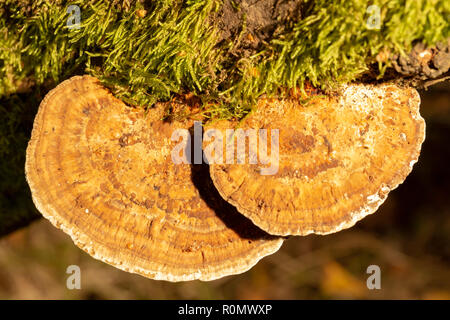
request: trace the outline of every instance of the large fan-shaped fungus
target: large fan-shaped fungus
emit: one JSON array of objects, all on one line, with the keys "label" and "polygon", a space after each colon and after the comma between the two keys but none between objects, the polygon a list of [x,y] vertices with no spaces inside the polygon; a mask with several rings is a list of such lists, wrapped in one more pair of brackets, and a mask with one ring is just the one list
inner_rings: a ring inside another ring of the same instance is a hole
[{"label": "large fan-shaped fungus", "polygon": [[282,242],[281,238],[270,236],[256,227],[216,194],[212,182],[208,184],[208,168],[186,164],[173,164],[170,153],[176,143],[170,138],[176,128],[188,128],[193,125],[189,121],[179,122],[163,122],[163,106],[149,110],[147,115],[143,111],[130,108],[114,97],[94,78],[87,76],[76,76],[60,84],[44,98],[35,119],[32,136],[27,149],[26,174],[35,205],[46,218],[70,235],[75,243],[94,257],[124,270],[137,273],[155,279],[177,281],[198,279],[209,280],[246,271],[261,258],[278,250]]},{"label": "large fan-shaped fungus", "polygon": [[[276,100],[261,99],[253,112],[248,115],[238,127],[243,130],[254,129],[266,129],[267,140],[259,138],[258,143],[246,143],[250,149],[247,155],[260,154],[257,162],[210,164],[211,177],[220,194],[259,227],[271,234],[282,235],[306,235],[311,233],[326,234],[348,228],[367,215],[373,213],[387,197],[388,192],[402,183],[412,169],[413,164],[417,161],[425,134],[425,124],[419,113],[420,98],[416,90],[388,84],[378,86],[362,85],[347,85],[337,97],[316,97],[304,106],[296,99]],[[270,152],[261,152],[269,139],[269,131],[279,129],[278,157],[265,158]],[[262,160],[277,161],[273,174],[262,174],[261,169],[268,167],[261,164]],[[235,140],[229,139],[224,154],[229,150],[233,150],[237,134],[233,134]]]}]

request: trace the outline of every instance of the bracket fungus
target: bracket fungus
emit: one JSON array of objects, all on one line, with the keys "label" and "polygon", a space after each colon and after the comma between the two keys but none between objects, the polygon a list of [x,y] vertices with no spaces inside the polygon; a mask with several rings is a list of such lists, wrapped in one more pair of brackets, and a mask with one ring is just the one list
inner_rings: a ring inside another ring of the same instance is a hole
[{"label": "bracket fungus", "polygon": [[57,227],[68,233],[77,245],[94,257],[126,271],[137,273],[150,278],[170,281],[201,280],[211,280],[246,271],[261,258],[278,250],[284,239],[266,233],[255,226],[220,197],[210,181],[208,167],[204,165],[174,164],[171,158],[171,150],[175,142],[171,141],[172,131],[178,128],[188,128],[193,124],[188,121],[180,122],[166,122],[162,120],[164,108],[161,104],[146,113],[142,110],[132,109],[116,98],[95,79],[89,76],[76,76],[60,84],[45,97],[38,110],[26,156],[26,177],[30,187],[34,203],[40,212]]},{"label": "bracket fungus", "polygon": [[[425,123],[419,113],[420,98],[416,90],[411,88],[401,88],[393,84],[375,85],[352,84],[343,88],[339,95],[326,97],[316,96],[305,106],[295,99],[261,99],[254,111],[245,118],[239,126],[243,129],[279,129],[278,170],[271,175],[261,175],[262,163],[243,163],[210,164],[211,178],[222,197],[235,206],[243,214],[268,233],[276,235],[306,235],[311,233],[324,234],[333,233],[352,226],[361,219],[377,210],[387,197],[388,192],[404,181],[419,157],[421,145],[425,137]],[[249,155],[257,153],[261,159],[261,149],[254,143],[248,143]],[[226,143],[227,149],[234,139]],[[267,160],[274,161],[272,155]],[[267,149],[263,157],[268,155]]]}]

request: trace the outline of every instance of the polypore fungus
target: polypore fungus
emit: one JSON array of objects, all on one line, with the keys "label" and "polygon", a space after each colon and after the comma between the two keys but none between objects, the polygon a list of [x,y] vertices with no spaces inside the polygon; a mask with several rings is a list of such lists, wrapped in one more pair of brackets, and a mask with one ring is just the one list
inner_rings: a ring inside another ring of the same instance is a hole
[{"label": "polypore fungus", "polygon": [[[296,99],[276,100],[261,99],[254,111],[243,120],[239,127],[247,133],[247,129],[270,129],[259,137],[258,143],[246,143],[250,150],[246,155],[259,154],[258,162],[251,164],[247,156],[245,163],[211,164],[210,171],[214,184],[222,196],[259,227],[271,234],[280,235],[306,235],[311,233],[324,234],[332,233],[352,226],[359,220],[376,211],[386,198],[389,191],[395,188],[404,181],[418,158],[425,135],[425,124],[419,113],[420,98],[416,90],[411,88],[402,88],[389,84],[377,86],[361,85],[347,85],[337,97],[323,97],[317,96],[304,106]],[[268,143],[272,129],[279,129],[279,144]],[[268,161],[272,163],[272,172],[262,174],[262,170],[270,166],[260,164]],[[234,140],[229,138],[225,152],[235,149]],[[274,152],[266,152],[265,147]]]},{"label": "polypore fungus", "polygon": [[192,127],[192,122],[166,122],[162,120],[164,108],[160,105],[146,113],[142,110],[132,109],[114,97],[94,78],[87,76],[76,76],[60,84],[46,96],[39,107],[27,151],[26,164],[26,175],[36,207],[53,224],[71,236],[75,243],[94,257],[124,270],[140,274],[150,278],[173,281],[194,280],[210,280],[246,271],[261,258],[278,250],[282,243],[282,238],[270,236],[256,227],[217,194],[208,175],[208,167],[185,164],[173,164],[170,151],[177,142],[170,139],[174,129]]}]

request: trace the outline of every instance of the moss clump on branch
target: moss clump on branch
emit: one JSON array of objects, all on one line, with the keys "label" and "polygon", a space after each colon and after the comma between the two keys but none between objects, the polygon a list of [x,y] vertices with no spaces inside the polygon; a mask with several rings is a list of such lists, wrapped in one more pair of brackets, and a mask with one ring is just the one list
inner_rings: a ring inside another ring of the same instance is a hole
[{"label": "moss clump on branch", "polygon": [[[306,11],[306,16],[294,26],[292,31],[272,41],[274,56],[273,60],[263,61],[259,67],[266,75],[266,81],[271,89],[282,85],[290,88],[303,85],[306,80],[311,81],[314,86],[331,87],[338,83],[347,82],[356,79],[369,69],[370,64],[375,62],[375,58],[379,52],[384,51],[406,54],[411,50],[411,46],[414,41],[420,41],[430,45],[447,38],[449,34],[448,16],[450,8],[450,3],[443,1],[349,1],[342,0],[338,1],[316,0],[307,4],[311,4]],[[381,10],[380,30],[366,28],[368,17],[366,10],[369,5],[377,5]],[[388,66],[387,61],[379,63],[379,76],[383,76],[384,69]]]},{"label": "moss clump on branch", "polygon": [[[167,100],[176,93],[193,92],[205,102],[215,102],[208,106],[212,117],[242,117],[260,94],[273,94],[281,88],[301,87],[308,79],[313,85],[326,89],[340,83],[356,79],[369,70],[379,52],[407,53],[416,40],[432,45],[450,36],[448,20],[450,3],[443,0],[427,1],[423,0],[333,1],[322,0],[302,2],[302,18],[292,24],[248,57],[239,57],[233,50],[245,32],[245,23],[240,33],[217,43],[220,32],[212,16],[221,8],[222,2],[218,0],[160,0],[147,3],[136,2],[124,7],[124,1],[57,1],[47,2],[40,0],[27,12],[28,1],[7,1],[1,8],[0,28],[1,94],[15,91],[20,80],[31,78],[39,85],[51,81],[52,85],[76,73],[89,73],[101,78],[104,83],[112,88],[115,94],[131,105],[148,106],[159,100]],[[81,29],[69,29],[66,25],[68,17],[66,10],[69,4],[79,5],[81,12]],[[366,11],[369,5],[376,5],[380,8],[381,30],[368,29],[366,25],[369,15]],[[380,77],[388,65],[388,61],[379,63]],[[147,13],[143,18],[135,11],[145,9]],[[235,10],[239,10],[239,1],[235,1]]]},{"label": "moss clump on branch", "polygon": [[[3,79],[12,70],[17,70],[12,78],[19,79],[31,76],[39,86],[49,80],[56,83],[75,73],[90,73],[99,77],[114,88],[116,94],[131,104],[148,106],[161,99],[168,99],[171,93],[184,89],[197,91],[210,85],[212,72],[208,69],[214,67],[214,54],[212,50],[215,43],[212,27],[205,27],[205,19],[213,7],[213,1],[188,1],[185,5],[180,1],[159,0],[153,2],[146,16],[142,18],[136,15],[135,11],[143,8],[139,3],[127,10],[111,1],[64,1],[50,4],[42,1],[31,17],[19,13],[21,4],[10,5],[4,8],[8,13],[16,12],[11,21],[2,17],[2,31],[5,40],[0,45],[3,49],[2,59],[5,63],[2,72]],[[69,4],[81,7],[81,29],[69,29],[66,25],[69,16],[65,11]],[[11,81],[4,80],[4,92],[13,90]]]},{"label": "moss clump on branch", "polygon": [[[376,59],[381,54],[407,54],[415,42],[433,45],[450,37],[450,2],[443,0],[332,0],[309,0],[299,1],[301,15],[287,21],[281,20],[273,35],[250,50],[242,50],[242,43],[251,41],[255,35],[248,14],[241,1],[232,1],[232,9],[244,19],[236,31],[225,36],[221,28],[227,20],[218,21],[226,0],[185,0],[126,1],[110,0],[73,1],[55,0],[5,0],[0,5],[0,110],[3,122],[0,126],[1,189],[0,210],[13,207],[28,210],[10,199],[20,199],[21,187],[26,189],[23,178],[24,153],[35,111],[44,93],[71,75],[88,73],[98,77],[118,97],[130,105],[147,108],[157,101],[166,101],[185,93],[194,94],[200,102],[198,106],[205,115],[212,118],[242,118],[251,108],[257,98],[262,95],[282,95],[292,88],[303,89],[306,82],[327,91],[342,83],[363,78],[369,73],[372,79],[381,78],[390,64],[389,59]],[[367,28],[368,5],[377,5],[380,9],[381,26],[379,30]],[[77,5],[81,10],[81,25],[79,29],[67,27],[68,5]],[[184,116],[182,111],[174,111],[173,116]]]}]

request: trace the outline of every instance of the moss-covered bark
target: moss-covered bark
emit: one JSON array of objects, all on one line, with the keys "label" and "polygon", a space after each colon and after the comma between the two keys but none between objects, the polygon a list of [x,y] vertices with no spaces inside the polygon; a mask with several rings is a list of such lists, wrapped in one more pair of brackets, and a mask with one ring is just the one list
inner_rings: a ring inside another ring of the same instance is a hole
[{"label": "moss-covered bark", "polygon": [[[71,75],[88,73],[97,76],[120,98],[131,105],[149,108],[155,101],[168,100],[177,95],[190,92],[196,95],[206,115],[213,118],[240,118],[250,110],[254,100],[262,94],[283,94],[291,88],[303,87],[306,82],[327,91],[341,83],[356,80],[366,81],[403,76],[390,66],[408,53],[416,42],[431,46],[450,38],[450,2],[445,0],[351,0],[324,0],[286,1],[284,7],[274,0],[261,1],[261,6],[252,8],[246,1],[212,0],[191,0],[121,1],[103,0],[81,1],[5,0],[0,5],[0,139],[0,234],[11,230],[36,216],[23,175],[24,154],[34,115],[40,101],[47,91]],[[81,10],[81,28],[67,28],[68,5],[77,5]],[[374,12],[367,9],[371,4],[380,7],[380,28],[367,27]],[[268,11],[267,23],[260,25],[253,10]]]}]

